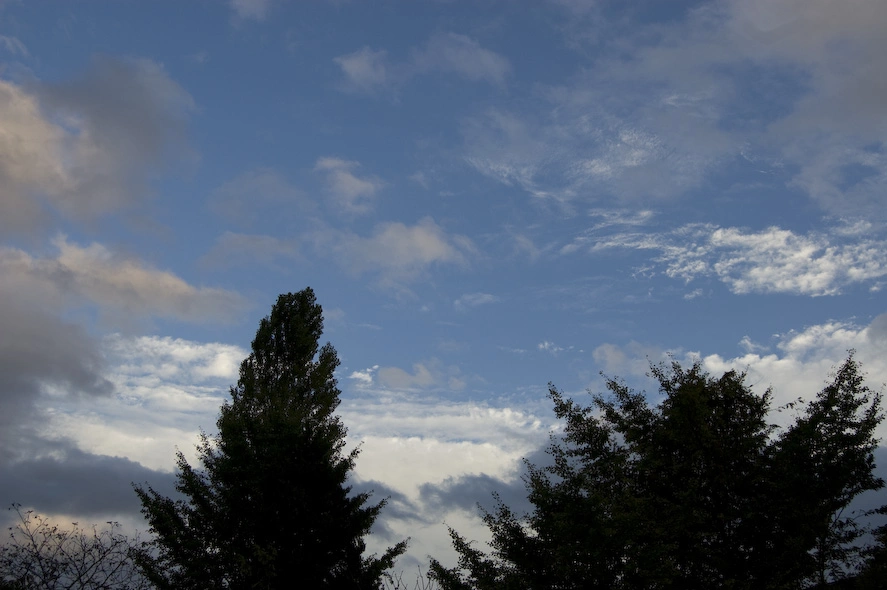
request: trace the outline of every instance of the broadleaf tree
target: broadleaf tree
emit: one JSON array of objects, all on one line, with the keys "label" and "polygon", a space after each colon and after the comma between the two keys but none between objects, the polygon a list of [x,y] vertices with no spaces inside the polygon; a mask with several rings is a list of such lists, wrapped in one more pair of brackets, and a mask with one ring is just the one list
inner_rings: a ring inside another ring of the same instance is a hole
[{"label": "broadleaf tree", "polygon": [[830,383],[807,405],[791,426],[780,432],[768,423],[772,393],[754,394],[742,373],[730,371],[715,379],[697,364],[685,369],[677,363],[651,368],[662,400],[657,406],[616,379],[607,379],[608,396],[595,395],[590,406],[579,405],[552,386],[550,392],[556,416],[565,423],[563,434],[553,438],[549,450],[551,464],[542,468],[528,463],[525,479],[532,512],[519,516],[502,502],[482,516],[492,535],[489,554],[451,529],[459,566],[449,569],[432,560],[431,574],[444,590],[563,589],[733,589],[806,588],[842,577],[856,566],[860,539],[867,529],[848,513],[850,502],[861,493],[881,489],[885,483],[874,475],[875,429],[881,420],[881,396],[867,388],[852,352]]},{"label": "broadleaf tree", "polygon": [[150,487],[135,487],[155,541],[140,555],[140,565],[158,588],[196,589],[305,587],[323,589],[377,589],[396,558],[407,548],[404,540],[379,555],[365,556],[365,539],[386,501],[371,503],[368,493],[353,493],[347,482],[359,451],[344,452],[346,429],[335,412],[340,394],[334,372],[340,362],[331,344],[319,345],[323,324],[322,310],[310,288],[299,292],[281,295],[268,316],[261,321],[249,356],[241,363],[239,380],[221,409],[216,436],[203,435],[198,449],[201,466],[191,466],[180,451],[178,455],[177,488],[184,499],[165,498]]}]

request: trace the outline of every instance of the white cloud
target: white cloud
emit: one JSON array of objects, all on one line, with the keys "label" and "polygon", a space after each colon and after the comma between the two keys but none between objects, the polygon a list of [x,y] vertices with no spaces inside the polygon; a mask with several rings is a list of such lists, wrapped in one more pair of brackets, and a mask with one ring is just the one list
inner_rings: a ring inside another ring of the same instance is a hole
[{"label": "white cloud", "polygon": [[116,396],[99,399],[88,405],[66,403],[62,400],[49,400],[41,404],[41,409],[46,413],[50,431],[57,437],[70,437],[81,450],[102,455],[123,456],[152,469],[172,471],[175,465],[175,450],[180,449],[193,461],[195,457],[194,447],[199,429],[212,430],[228,387],[236,382],[240,363],[248,352],[237,346],[215,343],[202,343],[166,337],[148,336],[131,338],[112,334],[104,339],[103,351],[109,366],[107,377],[115,386]]},{"label": "white cloud", "polygon": [[593,241],[592,252],[613,248],[625,248],[660,251],[657,262],[663,265],[665,274],[688,281],[704,276],[715,276],[737,294],[758,293],[788,293],[813,296],[834,295],[853,285],[870,282],[887,276],[887,242],[873,234],[868,237],[851,236],[850,243],[841,232],[797,234],[774,226],[758,232],[702,224],[684,226],[669,234],[639,233],[619,233],[602,237]]},{"label": "white cloud", "polygon": [[355,274],[376,273],[382,286],[397,288],[424,275],[433,266],[445,264],[463,266],[468,264],[469,257],[474,253],[474,246],[467,237],[459,235],[448,236],[431,218],[424,218],[414,225],[409,226],[399,222],[379,223],[370,237],[362,237],[356,234],[334,230],[328,230],[312,235],[318,253],[328,253],[336,262]]},{"label": "white cloud", "polygon": [[118,315],[122,321],[130,317],[154,316],[174,318],[187,321],[231,321],[245,306],[244,300],[235,293],[221,289],[196,287],[172,273],[151,268],[140,261],[118,255],[97,242],[85,247],[71,243],[62,235],[52,241],[58,253],[52,257],[34,257],[23,251],[11,247],[0,248],[0,265],[7,288],[34,297],[64,301],[69,305],[85,300],[97,305],[103,314]]},{"label": "white cloud", "polygon": [[379,369],[379,365],[375,365],[362,371],[353,371],[348,377],[349,379],[356,380],[358,387],[363,387],[372,385],[374,380],[374,375]]},{"label": "white cloud", "polygon": [[548,340],[541,342],[537,345],[537,349],[541,351],[548,352],[554,355],[565,350],[565,348],[558,346],[554,343]]},{"label": "white cloud", "polygon": [[[862,365],[867,384],[874,390],[882,390],[887,382],[887,314],[881,314],[865,327],[846,321],[831,321],[774,336],[776,352],[768,353],[766,347],[753,343],[746,336],[738,343],[745,353],[734,357],[700,352],[675,351],[675,355],[685,367],[699,359],[705,369],[716,377],[729,370],[747,371],[746,383],[761,395],[769,387],[773,388],[772,410],[797,399],[810,401],[828,382],[832,371],[845,360],[850,349],[856,349],[856,358]],[[608,374],[621,377],[641,377],[648,373],[650,361],[668,360],[664,349],[633,343],[624,348],[610,344],[601,345],[594,352],[594,358]],[[794,418],[792,414],[774,412],[770,418],[776,423],[785,426]],[[887,424],[882,424],[877,435],[883,438],[887,433]]]},{"label": "white cloud", "polygon": [[453,304],[456,309],[462,311],[483,305],[499,302],[501,300],[497,296],[487,293],[477,292],[479,293],[473,293],[465,294],[456,299]]},{"label": "white cloud", "polygon": [[332,199],[338,209],[350,214],[361,214],[366,213],[370,210],[374,197],[384,184],[379,178],[372,176],[358,177],[352,171],[360,167],[360,163],[329,157],[317,159],[314,170],[326,173],[328,189]]},{"label": "white cloud", "polygon": [[229,4],[234,11],[238,18],[245,19],[250,19],[258,21],[265,21],[270,10],[271,0],[230,0]]},{"label": "white cloud", "polygon": [[352,53],[338,57],[333,60],[341,69],[345,77],[344,89],[351,91],[369,94],[374,94],[386,88],[391,80],[388,73],[387,54],[384,50],[375,51],[368,47],[364,47]]}]

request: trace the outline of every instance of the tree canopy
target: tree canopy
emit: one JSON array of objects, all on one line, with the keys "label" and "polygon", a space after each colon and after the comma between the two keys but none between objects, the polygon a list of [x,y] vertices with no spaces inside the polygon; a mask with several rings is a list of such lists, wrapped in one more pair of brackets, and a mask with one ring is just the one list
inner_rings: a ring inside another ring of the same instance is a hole
[{"label": "tree canopy", "polygon": [[319,345],[323,327],[322,310],[310,288],[280,296],[269,316],[261,321],[249,356],[241,363],[239,380],[231,390],[231,400],[222,406],[215,436],[203,435],[199,446],[200,468],[192,467],[180,451],[178,455],[177,489],[185,499],[168,499],[149,487],[135,488],[156,541],[140,557],[140,566],[158,588],[196,589],[247,588],[254,589],[277,588],[296,583],[305,588],[377,589],[385,572],[406,548],[405,540],[380,555],[365,556],[365,537],[386,502],[370,503],[368,493],[354,494],[347,482],[359,451],[344,452],[346,429],[335,412],[340,394],[334,372],[340,362],[331,344]]},{"label": "tree canopy", "polygon": [[863,527],[848,511],[849,503],[861,493],[882,488],[885,483],[874,475],[875,429],[881,420],[881,395],[866,387],[859,367],[851,354],[830,382],[784,431],[768,424],[772,393],[755,394],[745,382],[745,374],[730,371],[717,378],[706,373],[698,363],[686,369],[675,363],[651,368],[662,400],[657,406],[616,379],[607,379],[608,396],[595,395],[590,406],[581,406],[551,385],[550,394],[557,417],[564,422],[564,433],[549,446],[551,466],[528,465],[525,481],[533,512],[521,516],[500,501],[482,516],[492,535],[491,552],[486,554],[451,528],[451,535],[459,557],[459,567],[448,569],[432,560],[432,575],[444,589],[616,589],[801,588],[840,578],[858,564]]}]

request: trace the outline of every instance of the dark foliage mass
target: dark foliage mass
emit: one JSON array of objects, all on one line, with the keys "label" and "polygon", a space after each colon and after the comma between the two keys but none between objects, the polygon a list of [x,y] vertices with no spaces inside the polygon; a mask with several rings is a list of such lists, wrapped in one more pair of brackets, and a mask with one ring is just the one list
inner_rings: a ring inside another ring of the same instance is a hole
[{"label": "dark foliage mass", "polygon": [[311,289],[280,296],[270,315],[261,321],[249,357],[242,362],[238,384],[231,389],[232,400],[221,408],[216,437],[204,436],[199,451],[202,467],[194,468],[179,453],[177,489],[188,499],[175,501],[148,488],[136,487],[145,515],[156,538],[150,550],[141,554],[140,565],[157,588],[206,590],[228,588],[270,589],[293,586],[323,589],[378,589],[386,571],[406,548],[404,541],[379,556],[364,557],[364,539],[385,503],[368,504],[369,494],[352,494],[347,482],[358,452],[344,453],[346,429],[335,413],[340,393],[333,373],[340,362],[332,345],[319,346],[323,325],[322,312]]},{"label": "dark foliage mass", "polygon": [[[847,509],[852,500],[863,492],[881,489],[885,483],[874,475],[875,428],[882,419],[880,394],[868,390],[852,353],[833,378],[787,429],[779,432],[767,423],[771,396],[752,393],[741,373],[729,372],[715,379],[697,365],[685,369],[678,365],[652,368],[664,401],[652,408],[643,394],[632,391],[616,379],[607,381],[610,396],[595,395],[590,407],[582,407],[551,386],[550,393],[557,416],[565,422],[565,432],[549,449],[554,464],[542,469],[529,464],[526,484],[533,511],[519,516],[503,503],[483,517],[493,536],[489,555],[451,529],[451,535],[460,559],[458,568],[448,569],[433,560],[431,576],[445,589],[735,589],[796,588],[822,586],[849,576],[866,556],[860,541],[867,531]],[[883,583],[884,543],[867,553],[869,566],[858,583]]]}]

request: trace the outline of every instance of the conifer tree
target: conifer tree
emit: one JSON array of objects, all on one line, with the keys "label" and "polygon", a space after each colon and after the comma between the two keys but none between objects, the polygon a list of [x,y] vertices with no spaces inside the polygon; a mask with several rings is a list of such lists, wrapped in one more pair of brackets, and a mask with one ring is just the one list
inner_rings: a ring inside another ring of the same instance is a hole
[{"label": "conifer tree", "polygon": [[346,430],[336,412],[340,394],[334,372],[340,362],[332,345],[318,346],[323,327],[322,309],[310,287],[300,292],[281,295],[269,315],[261,321],[250,354],[241,364],[238,384],[231,388],[231,400],[222,406],[216,436],[203,435],[198,449],[201,466],[195,469],[179,451],[177,488],[186,499],[173,501],[149,487],[135,487],[155,540],[139,557],[140,566],[157,587],[200,590],[230,588],[268,589],[294,586],[323,589],[376,589],[395,558],[407,548],[404,540],[381,555],[364,556],[365,537],[386,502],[369,503],[369,494],[353,494],[347,481],[359,451],[344,452]]},{"label": "conifer tree", "polygon": [[686,370],[678,365],[651,368],[663,400],[655,406],[617,380],[607,380],[610,396],[595,395],[591,406],[583,406],[550,387],[555,415],[565,423],[562,436],[553,436],[550,465],[540,467],[529,464],[525,480],[532,512],[521,516],[499,500],[495,509],[482,515],[492,537],[488,554],[453,529],[449,530],[459,558],[458,567],[448,569],[432,559],[430,576],[445,590],[712,589],[748,590],[823,587],[852,573],[864,555],[869,554],[870,578],[877,581],[880,553],[862,550],[868,527],[851,513],[850,504],[860,494],[882,489],[886,483],[874,474],[875,431],[882,420],[881,394],[870,390],[852,353],[789,428],[777,432],[768,422],[771,393],[755,394],[745,382],[745,374],[730,371],[715,379],[696,364]]}]

